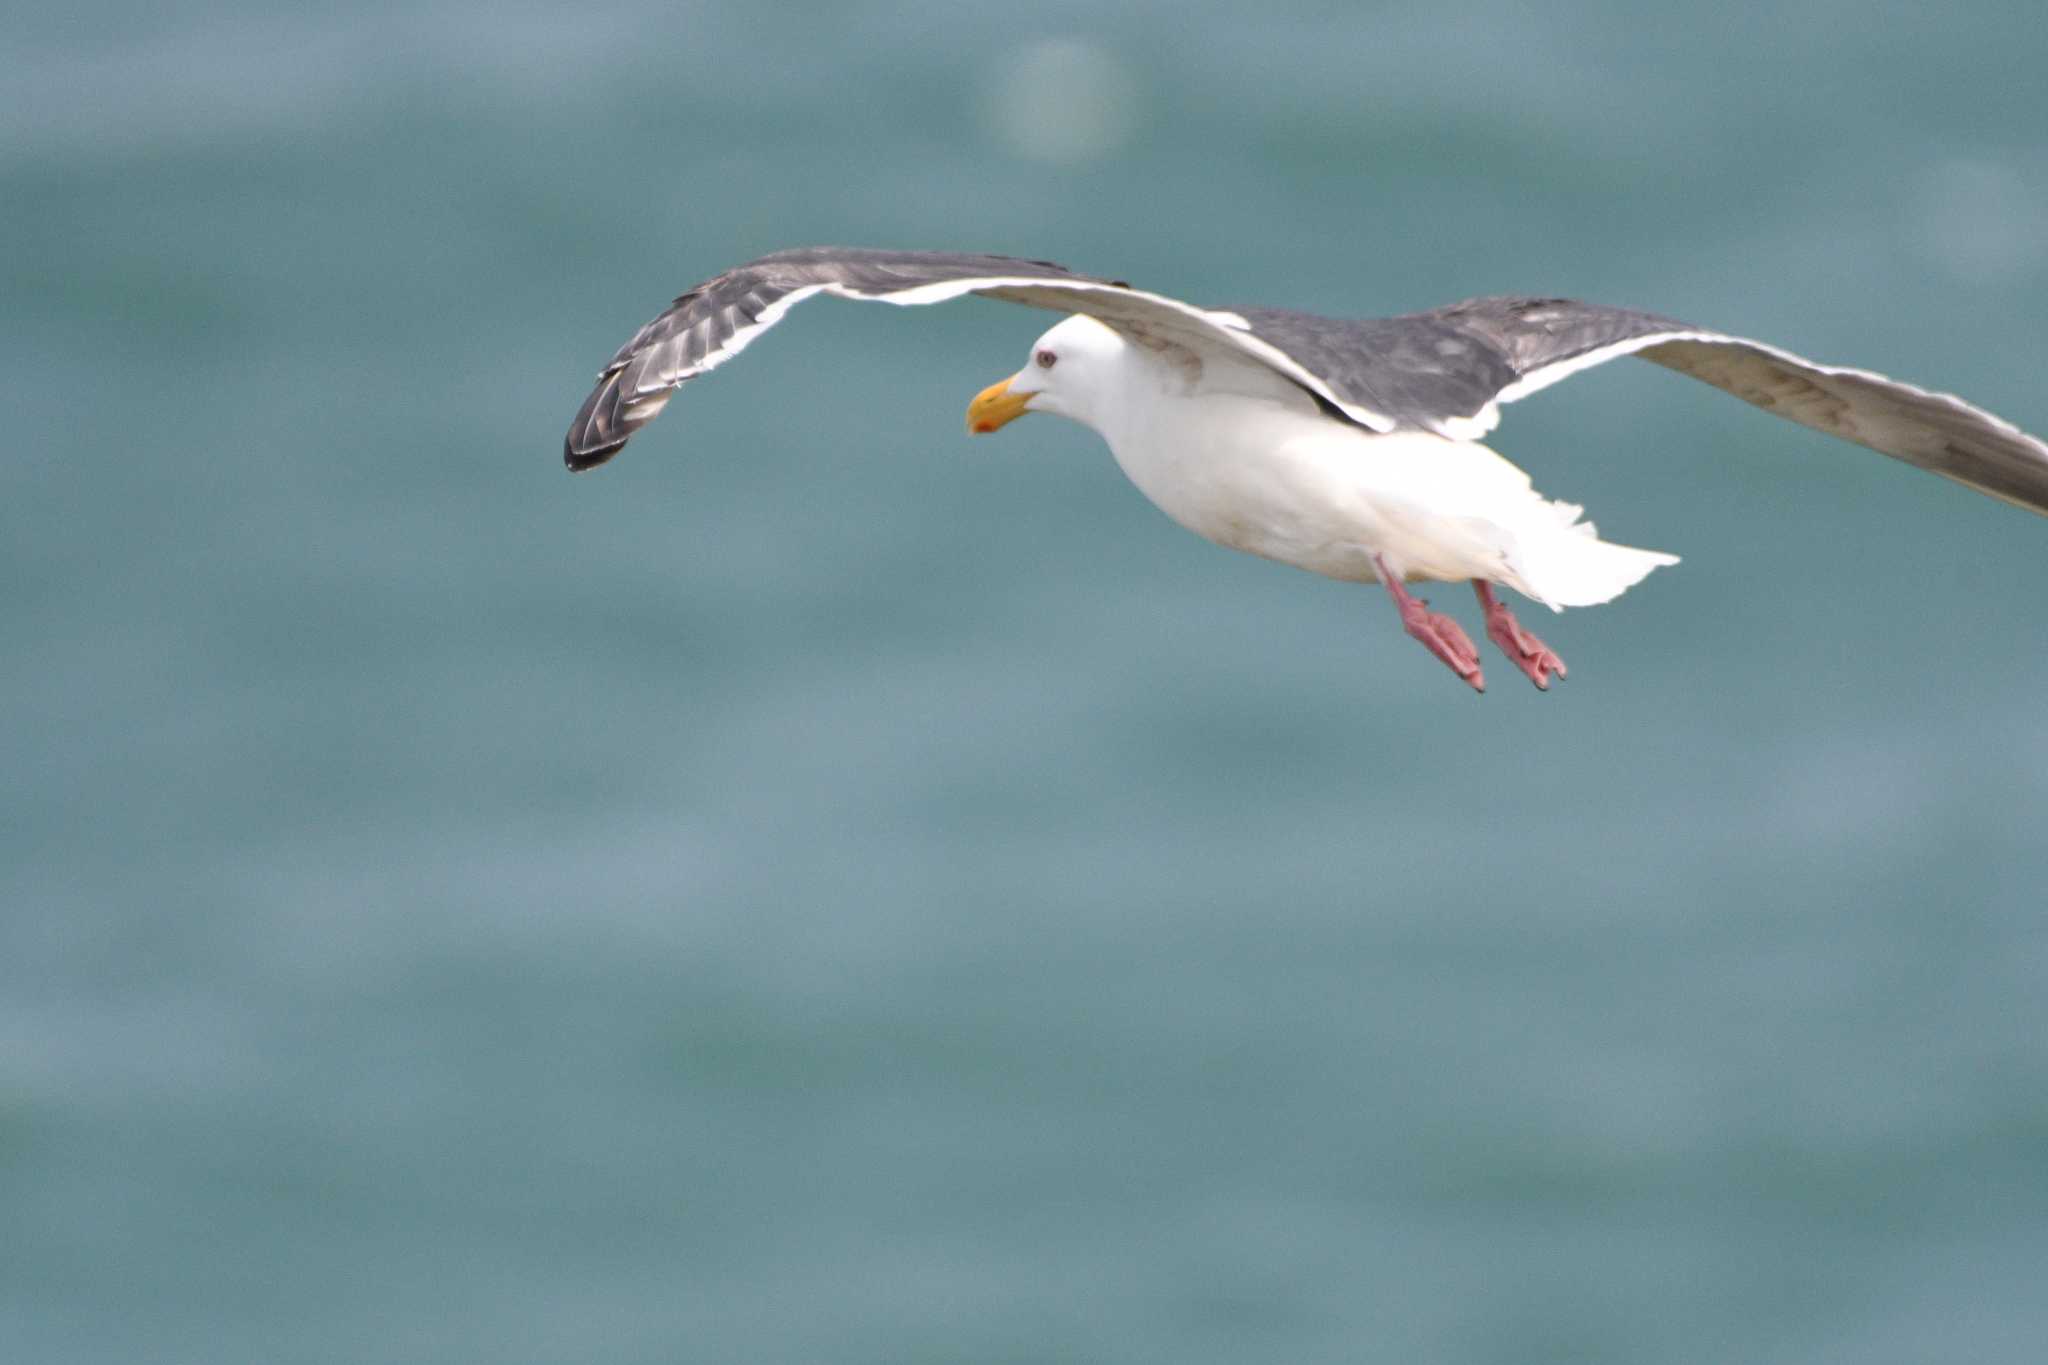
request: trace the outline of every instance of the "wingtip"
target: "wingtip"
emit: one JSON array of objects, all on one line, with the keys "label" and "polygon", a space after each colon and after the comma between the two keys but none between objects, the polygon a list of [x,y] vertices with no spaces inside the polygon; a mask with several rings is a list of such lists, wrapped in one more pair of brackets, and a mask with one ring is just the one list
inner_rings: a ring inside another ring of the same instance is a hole
[{"label": "wingtip", "polygon": [[618,421],[618,397],[619,369],[607,369],[581,406],[565,434],[563,452],[565,466],[572,473],[584,472],[606,462],[624,446],[638,423]]},{"label": "wingtip", "polygon": [[572,476],[591,471],[625,449],[626,442],[619,442],[614,446],[605,446],[600,450],[576,450],[565,445],[561,451],[561,462],[568,467]]},{"label": "wingtip", "polygon": [[626,443],[624,439],[605,446],[578,450],[572,437],[565,440],[563,453],[564,463],[570,473],[581,473],[593,469],[609,461]]}]

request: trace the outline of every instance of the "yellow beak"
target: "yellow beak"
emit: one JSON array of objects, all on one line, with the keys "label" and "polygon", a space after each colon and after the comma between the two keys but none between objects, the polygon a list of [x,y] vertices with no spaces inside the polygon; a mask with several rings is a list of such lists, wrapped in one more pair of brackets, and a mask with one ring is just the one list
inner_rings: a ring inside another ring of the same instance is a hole
[{"label": "yellow beak", "polygon": [[990,434],[1025,413],[1031,394],[1012,394],[1009,387],[1015,375],[981,391],[968,406],[966,417],[967,427],[971,434]]}]

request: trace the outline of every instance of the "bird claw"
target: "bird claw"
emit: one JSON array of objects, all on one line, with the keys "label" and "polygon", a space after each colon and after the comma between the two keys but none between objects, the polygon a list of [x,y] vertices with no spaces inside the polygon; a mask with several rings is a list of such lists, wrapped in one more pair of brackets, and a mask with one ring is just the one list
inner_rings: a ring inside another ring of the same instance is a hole
[{"label": "bird claw", "polygon": [[1548,691],[1551,676],[1564,679],[1568,671],[1561,658],[1517,621],[1507,606],[1493,595],[1489,585],[1475,582],[1475,590],[1485,611],[1487,635],[1520,671],[1540,690]]},{"label": "bird claw", "polygon": [[1477,692],[1483,693],[1485,687],[1477,650],[1470,638],[1452,618],[1428,610],[1428,603],[1408,592],[1399,573],[1379,555],[1374,560],[1380,580],[1394,602],[1405,630]]},{"label": "bird claw", "polygon": [[1476,647],[1461,626],[1450,616],[1426,610],[1427,603],[1418,600],[1413,611],[1404,609],[1402,613],[1404,628],[1477,692],[1484,692],[1485,684]]}]

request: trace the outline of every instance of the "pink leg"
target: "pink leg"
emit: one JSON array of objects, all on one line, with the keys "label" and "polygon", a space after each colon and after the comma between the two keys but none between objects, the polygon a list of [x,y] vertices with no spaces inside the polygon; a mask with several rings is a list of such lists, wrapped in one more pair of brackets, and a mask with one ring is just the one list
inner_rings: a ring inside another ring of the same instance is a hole
[{"label": "pink leg", "polygon": [[1419,641],[1476,691],[1484,692],[1484,682],[1477,651],[1470,639],[1451,617],[1427,611],[1427,603],[1408,592],[1398,574],[1390,571],[1382,558],[1375,556],[1382,581],[1395,604],[1406,632]]},{"label": "pink leg", "polygon": [[1566,677],[1567,670],[1562,660],[1539,639],[1520,625],[1506,605],[1497,599],[1489,582],[1475,578],[1472,585],[1485,612],[1487,635],[1540,690],[1548,690],[1551,673],[1560,678]]}]

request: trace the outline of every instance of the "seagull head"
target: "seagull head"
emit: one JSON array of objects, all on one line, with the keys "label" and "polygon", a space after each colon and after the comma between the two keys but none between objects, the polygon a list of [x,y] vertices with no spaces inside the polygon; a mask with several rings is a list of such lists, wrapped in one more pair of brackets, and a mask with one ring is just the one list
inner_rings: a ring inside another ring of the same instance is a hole
[{"label": "seagull head", "polygon": [[968,406],[966,420],[970,434],[989,434],[1028,411],[1053,413],[1099,428],[1107,399],[1116,386],[1128,344],[1118,333],[1090,316],[1076,314],[1051,328],[1034,343],[1029,361],[1019,372],[982,390]]}]

